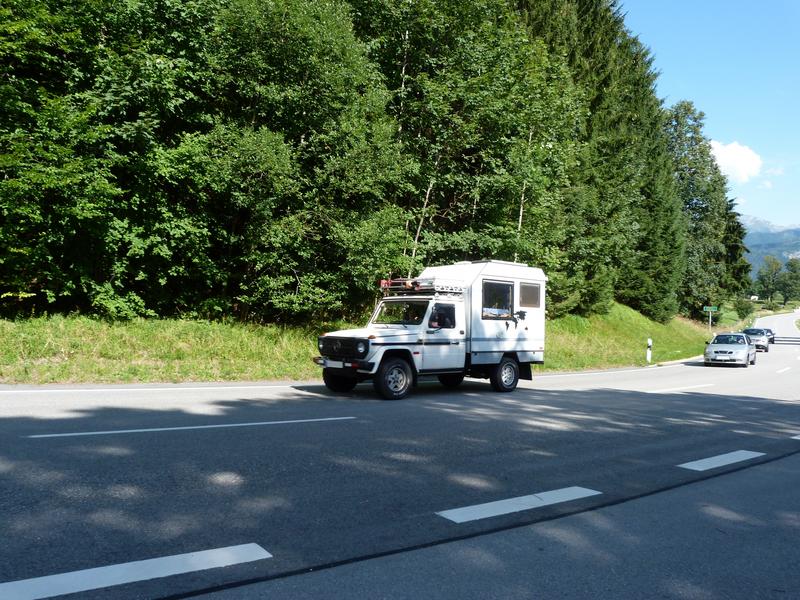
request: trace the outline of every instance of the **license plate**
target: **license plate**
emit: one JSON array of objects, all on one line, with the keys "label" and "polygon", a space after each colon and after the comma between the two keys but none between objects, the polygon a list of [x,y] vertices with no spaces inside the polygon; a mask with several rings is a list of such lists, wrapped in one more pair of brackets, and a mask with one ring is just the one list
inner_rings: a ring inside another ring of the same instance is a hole
[{"label": "license plate", "polygon": [[344,363],[341,361],[326,360],[325,366],[329,368],[344,368]]}]

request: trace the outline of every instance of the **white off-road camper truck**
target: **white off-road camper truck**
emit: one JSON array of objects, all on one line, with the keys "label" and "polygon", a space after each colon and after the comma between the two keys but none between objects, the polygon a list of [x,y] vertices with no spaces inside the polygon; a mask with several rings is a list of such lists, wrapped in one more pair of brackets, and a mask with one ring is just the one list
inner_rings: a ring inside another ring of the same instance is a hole
[{"label": "white off-road camper truck", "polygon": [[387,280],[380,282],[384,295],[365,328],[332,332],[319,337],[318,344],[321,355],[313,360],[323,368],[323,381],[334,392],[350,392],[359,382],[371,379],[377,392],[386,399],[403,399],[421,376],[436,376],[446,387],[457,387],[465,377],[488,378],[496,391],[509,392],[515,389],[520,378],[532,380],[531,364],[542,364],[544,360],[546,277],[542,270],[518,263],[492,260],[460,263],[426,268],[417,278]]}]

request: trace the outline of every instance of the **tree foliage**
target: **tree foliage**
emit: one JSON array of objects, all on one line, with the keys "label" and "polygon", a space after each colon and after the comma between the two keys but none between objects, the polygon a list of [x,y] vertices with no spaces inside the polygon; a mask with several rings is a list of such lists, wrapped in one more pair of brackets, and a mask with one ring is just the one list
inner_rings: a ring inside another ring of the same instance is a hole
[{"label": "tree foliage", "polygon": [[468,3],[451,0],[214,0],[8,0],[0,12],[0,310],[6,314],[79,310],[116,318],[180,314],[276,321],[357,314],[373,301],[378,278],[417,272],[423,265],[470,259],[518,260],[543,267],[548,274],[550,314],[604,312],[616,298],[661,321],[742,290],[747,284],[742,228],[702,132],[702,115],[688,102],[665,110],[655,91],[656,76],[649,51],[627,31],[617,0],[478,0]]},{"label": "tree foliage", "polygon": [[784,264],[774,256],[768,255],[764,257],[764,263],[757,273],[754,283],[754,289],[762,298],[770,302],[781,303],[791,300],[800,300],[800,259],[791,258]]}]

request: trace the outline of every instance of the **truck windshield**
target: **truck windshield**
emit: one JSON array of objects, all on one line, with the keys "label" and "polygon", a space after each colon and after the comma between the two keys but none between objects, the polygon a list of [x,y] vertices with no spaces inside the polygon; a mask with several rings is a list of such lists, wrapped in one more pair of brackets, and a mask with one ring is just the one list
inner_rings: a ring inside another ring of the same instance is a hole
[{"label": "truck windshield", "polygon": [[390,301],[382,302],[376,315],[373,324],[421,325],[428,306],[428,301],[406,301]]}]

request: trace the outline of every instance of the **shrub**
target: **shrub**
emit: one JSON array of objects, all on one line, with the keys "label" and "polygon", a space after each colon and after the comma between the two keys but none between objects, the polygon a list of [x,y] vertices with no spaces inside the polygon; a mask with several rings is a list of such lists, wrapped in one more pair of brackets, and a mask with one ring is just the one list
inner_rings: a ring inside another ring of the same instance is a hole
[{"label": "shrub", "polygon": [[744,298],[737,298],[734,303],[734,308],[740,320],[744,320],[745,319],[754,312],[754,306],[752,302]]}]

